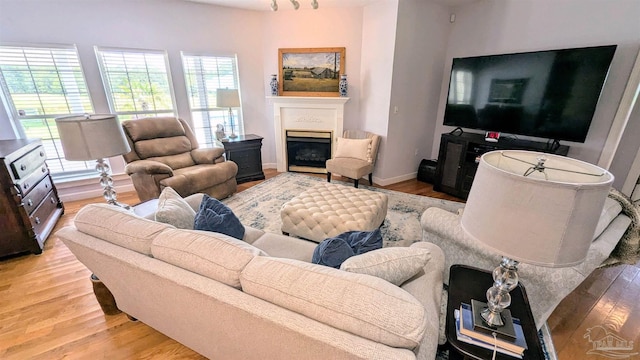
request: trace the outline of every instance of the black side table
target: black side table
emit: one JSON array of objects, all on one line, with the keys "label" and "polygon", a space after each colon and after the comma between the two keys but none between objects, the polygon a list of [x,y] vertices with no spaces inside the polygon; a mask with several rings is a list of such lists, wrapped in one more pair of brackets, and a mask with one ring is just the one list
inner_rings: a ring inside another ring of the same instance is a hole
[{"label": "black side table", "polygon": [[[459,341],[457,339],[454,316],[454,310],[459,309],[461,302],[469,303],[474,299],[485,302],[487,289],[492,286],[493,280],[491,273],[477,268],[463,265],[452,265],[450,269],[446,325],[446,336],[450,351],[450,359],[462,358],[479,359],[491,359],[493,351]],[[528,348],[524,353],[523,360],[544,360],[544,356],[531,310],[524,286],[520,283],[516,288],[510,292],[512,301],[509,308],[513,317],[520,319]],[[495,359],[512,360],[517,358],[499,353],[498,352]]]},{"label": "black side table", "polygon": [[238,166],[238,172],[236,176],[237,183],[241,183],[250,181],[266,179],[262,169],[261,151],[262,141],[263,137],[252,134],[240,135],[236,138],[232,139],[223,139],[222,142],[225,149],[226,159],[235,162]]}]

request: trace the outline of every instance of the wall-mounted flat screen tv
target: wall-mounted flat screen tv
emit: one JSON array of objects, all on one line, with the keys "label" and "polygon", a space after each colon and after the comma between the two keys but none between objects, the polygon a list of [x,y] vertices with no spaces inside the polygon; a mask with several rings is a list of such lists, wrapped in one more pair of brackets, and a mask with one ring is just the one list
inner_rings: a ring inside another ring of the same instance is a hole
[{"label": "wall-mounted flat screen tv", "polygon": [[454,58],[450,78],[448,97],[444,118],[444,125],[545,138],[578,142],[585,140],[617,45],[602,46],[459,58]]}]

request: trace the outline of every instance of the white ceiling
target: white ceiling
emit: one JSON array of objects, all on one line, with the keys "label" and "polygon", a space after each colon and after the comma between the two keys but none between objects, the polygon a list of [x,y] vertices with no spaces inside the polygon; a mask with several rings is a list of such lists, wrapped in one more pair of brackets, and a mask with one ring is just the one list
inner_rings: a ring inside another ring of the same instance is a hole
[{"label": "white ceiling", "polygon": [[[222,6],[261,11],[271,11],[270,6],[271,0],[185,0],[188,1],[212,4]],[[326,8],[349,7],[360,7],[370,3],[376,2],[381,0],[318,0],[319,6]],[[474,2],[480,0],[422,0],[441,4],[447,6],[455,6]],[[289,0],[277,0],[279,6],[279,10],[294,10]],[[300,2],[300,8],[303,9],[307,8],[311,10],[311,0],[296,0]]]}]

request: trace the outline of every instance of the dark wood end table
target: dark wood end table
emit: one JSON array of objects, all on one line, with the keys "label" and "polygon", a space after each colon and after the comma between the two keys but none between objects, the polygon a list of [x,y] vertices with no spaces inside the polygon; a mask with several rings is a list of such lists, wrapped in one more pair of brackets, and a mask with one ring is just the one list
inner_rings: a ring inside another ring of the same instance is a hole
[{"label": "dark wood end table", "polygon": [[[476,359],[491,359],[493,351],[457,340],[454,316],[454,310],[459,309],[461,302],[469,303],[474,299],[485,302],[487,289],[492,286],[493,280],[491,273],[487,271],[464,265],[452,265],[450,269],[446,325],[446,335],[450,351],[449,359],[463,358]],[[524,353],[523,360],[545,360],[544,355],[533,316],[531,312],[527,295],[523,285],[519,283],[516,288],[510,292],[512,301],[509,308],[513,317],[520,319],[528,348]],[[495,359],[506,360],[518,359],[498,352]]]},{"label": "dark wood end table", "polygon": [[238,166],[238,172],[236,176],[236,181],[240,183],[257,180],[264,180],[265,176],[262,169],[261,151],[262,141],[263,137],[252,134],[240,135],[236,138],[232,139],[225,139],[221,140],[225,149],[226,159],[235,162]]}]

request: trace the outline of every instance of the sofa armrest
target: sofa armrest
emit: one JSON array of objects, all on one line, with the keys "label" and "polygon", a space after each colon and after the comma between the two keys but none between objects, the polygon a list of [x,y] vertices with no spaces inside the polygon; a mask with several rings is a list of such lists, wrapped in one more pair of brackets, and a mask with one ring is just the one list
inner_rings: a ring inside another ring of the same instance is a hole
[{"label": "sofa armrest", "polygon": [[222,162],[224,161],[223,155],[225,152],[224,148],[199,148],[191,151],[191,155],[196,164],[212,164]]},{"label": "sofa armrest", "polygon": [[140,160],[127,164],[125,167],[125,171],[129,176],[136,173],[151,174],[168,174],[169,176],[173,176],[173,170],[167,165],[163,163],[157,161],[149,160]]},{"label": "sofa armrest", "polygon": [[[607,249],[612,250],[610,234],[605,229],[605,233],[595,240],[589,250],[586,261],[573,267],[557,268],[551,268],[521,263],[518,267],[518,274],[521,282],[524,286],[530,299],[531,309],[538,328],[542,326],[558,304],[570,293],[608,256]],[[491,271],[500,263],[501,255],[493,251],[478,241],[465,234],[460,225],[461,216],[438,208],[433,207],[426,209],[421,218],[421,225],[423,233],[423,241],[431,242],[439,246],[445,253],[445,273],[444,282],[448,283],[450,265],[461,264],[472,266]]]},{"label": "sofa armrest", "polygon": [[439,247],[432,243],[422,241],[411,244],[412,247],[429,250],[431,257],[422,271],[418,274],[401,285],[400,287],[415,297],[424,306],[427,318],[432,319],[439,319],[439,321],[429,321],[426,328],[424,337],[418,347],[414,350],[417,360],[428,359],[433,359],[435,353],[438,345],[446,343],[445,330],[445,314],[443,313],[442,306],[447,304],[442,304],[443,290],[443,278],[445,262],[445,256],[443,252]]}]

